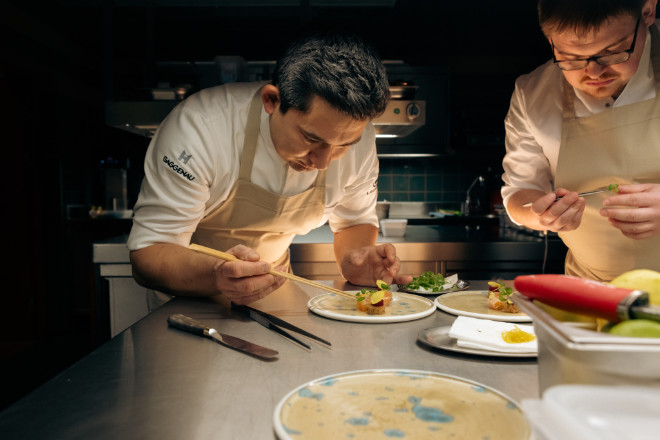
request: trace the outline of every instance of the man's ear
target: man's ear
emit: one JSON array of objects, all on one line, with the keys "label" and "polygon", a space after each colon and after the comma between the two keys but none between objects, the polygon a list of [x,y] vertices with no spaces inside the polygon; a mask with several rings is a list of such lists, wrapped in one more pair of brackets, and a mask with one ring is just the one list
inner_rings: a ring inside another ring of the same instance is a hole
[{"label": "man's ear", "polygon": [[657,5],[657,0],[646,0],[642,8],[642,14],[643,18],[642,19],[646,26],[649,27],[654,24],[655,20],[656,11]]},{"label": "man's ear", "polygon": [[265,109],[267,113],[272,115],[278,108],[280,103],[279,93],[279,89],[275,86],[271,84],[267,84],[262,88],[261,93],[262,101]]}]

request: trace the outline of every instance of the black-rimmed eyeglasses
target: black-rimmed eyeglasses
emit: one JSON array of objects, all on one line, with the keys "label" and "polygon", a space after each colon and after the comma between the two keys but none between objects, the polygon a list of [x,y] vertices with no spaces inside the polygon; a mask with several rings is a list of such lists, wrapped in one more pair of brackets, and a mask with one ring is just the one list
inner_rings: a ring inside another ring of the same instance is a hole
[{"label": "black-rimmed eyeglasses", "polygon": [[605,55],[588,57],[588,58],[568,60],[557,60],[555,56],[555,51],[554,44],[551,39],[553,55],[553,60],[556,66],[561,70],[569,71],[576,70],[580,70],[586,68],[591,61],[593,61],[600,65],[605,66],[619,64],[628,61],[635,48],[638,28],[641,20],[641,14],[638,18],[635,26],[634,37],[630,48],[624,51],[612,53]]}]

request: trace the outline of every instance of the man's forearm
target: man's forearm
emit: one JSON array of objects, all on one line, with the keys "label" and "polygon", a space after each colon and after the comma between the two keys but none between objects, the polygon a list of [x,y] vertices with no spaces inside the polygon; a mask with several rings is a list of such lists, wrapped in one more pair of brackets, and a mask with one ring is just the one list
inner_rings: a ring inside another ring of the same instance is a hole
[{"label": "man's forearm", "polygon": [[166,293],[183,296],[211,296],[219,294],[214,284],[213,269],[218,262],[215,258],[198,253],[179,245],[161,243],[137,250],[131,251],[130,256],[135,280],[142,286]]}]

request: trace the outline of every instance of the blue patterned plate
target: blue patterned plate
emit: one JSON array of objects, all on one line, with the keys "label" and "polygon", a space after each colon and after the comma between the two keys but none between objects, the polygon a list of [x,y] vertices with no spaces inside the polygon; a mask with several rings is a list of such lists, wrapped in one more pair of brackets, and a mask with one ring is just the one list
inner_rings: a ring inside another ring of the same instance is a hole
[{"label": "blue patterned plate", "polygon": [[507,396],[482,384],[458,377],[427,371],[401,370],[364,370],[337,374],[316,379],[293,390],[278,403],[274,413],[274,423],[276,435],[280,440],[309,439],[420,439],[424,438],[443,439],[472,439],[507,440],[530,439],[532,431],[520,407]]}]

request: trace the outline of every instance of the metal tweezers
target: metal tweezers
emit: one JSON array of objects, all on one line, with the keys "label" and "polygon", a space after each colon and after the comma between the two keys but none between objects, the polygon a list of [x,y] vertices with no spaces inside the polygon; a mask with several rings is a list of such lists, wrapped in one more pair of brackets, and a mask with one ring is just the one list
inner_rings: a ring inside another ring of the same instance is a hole
[{"label": "metal tweezers", "polygon": [[309,345],[292,335],[282,328],[284,328],[293,331],[323,344],[329,347],[332,346],[330,342],[294,325],[287,322],[275,316],[245,305],[239,305],[232,303],[232,309],[249,316],[249,317],[263,326],[287,338],[293,342],[309,350],[312,350]]}]

